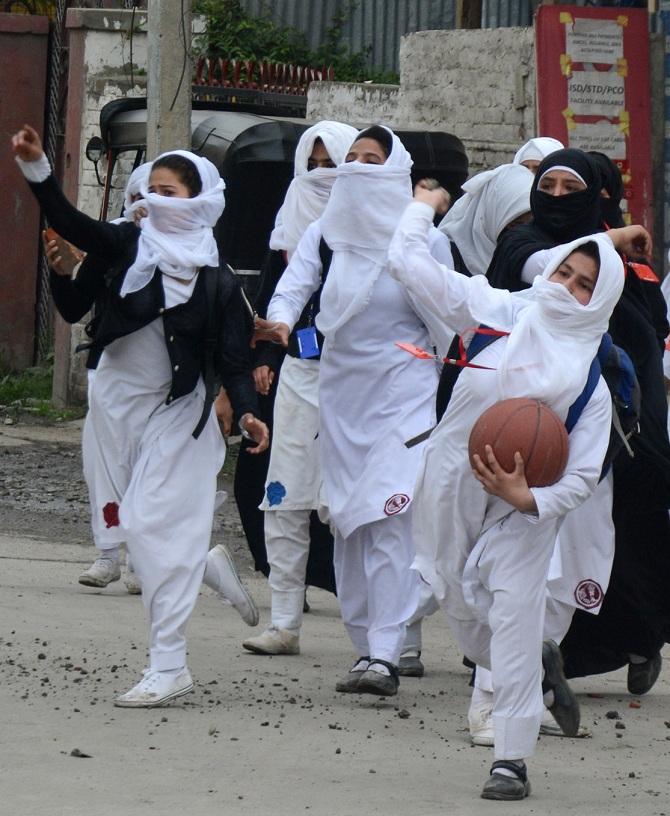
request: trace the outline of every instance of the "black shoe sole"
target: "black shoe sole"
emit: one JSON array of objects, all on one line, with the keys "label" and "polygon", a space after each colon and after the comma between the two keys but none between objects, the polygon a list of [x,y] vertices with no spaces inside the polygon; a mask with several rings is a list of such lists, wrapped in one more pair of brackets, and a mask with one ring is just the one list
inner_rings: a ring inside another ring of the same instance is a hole
[{"label": "black shoe sole", "polygon": [[579,704],[563,673],[563,660],[558,646],[554,641],[548,640],[543,643],[542,654],[542,662],[545,672],[543,683],[543,692],[551,690],[554,695],[554,700],[549,710],[566,737],[577,737],[580,721],[580,711]]}]

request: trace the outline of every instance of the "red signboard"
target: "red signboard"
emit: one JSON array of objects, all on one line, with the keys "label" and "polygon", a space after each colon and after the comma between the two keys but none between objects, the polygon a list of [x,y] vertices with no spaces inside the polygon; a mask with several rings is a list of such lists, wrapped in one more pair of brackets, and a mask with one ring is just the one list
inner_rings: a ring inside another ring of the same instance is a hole
[{"label": "red signboard", "polygon": [[628,223],[640,223],[652,230],[652,212],[648,14],[645,9],[591,8],[572,6],[540,6],[536,26],[538,134],[559,139],[567,146],[604,152],[620,167],[625,184],[624,215]]}]

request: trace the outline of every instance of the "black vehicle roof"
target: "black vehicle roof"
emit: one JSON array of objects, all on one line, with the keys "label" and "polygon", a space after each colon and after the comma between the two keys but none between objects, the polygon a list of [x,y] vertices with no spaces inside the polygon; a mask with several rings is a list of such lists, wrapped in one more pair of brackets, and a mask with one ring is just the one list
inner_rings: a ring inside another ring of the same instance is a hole
[{"label": "black vehicle roof", "polygon": [[[292,177],[296,145],[301,135],[312,123],[306,120],[258,112],[258,107],[231,104],[193,101],[191,150],[213,161],[226,183],[226,209],[215,230],[218,241],[228,262],[237,269],[259,269],[266,252],[275,217]],[[461,186],[468,176],[468,161],[463,144],[457,137],[442,131],[415,131],[395,130],[397,134],[413,158],[412,181],[427,177],[436,178],[456,199],[461,193]],[[146,98],[129,98],[108,103],[100,112],[101,137],[112,151],[144,150],[146,145]],[[366,127],[370,123],[361,123],[360,128]]]}]

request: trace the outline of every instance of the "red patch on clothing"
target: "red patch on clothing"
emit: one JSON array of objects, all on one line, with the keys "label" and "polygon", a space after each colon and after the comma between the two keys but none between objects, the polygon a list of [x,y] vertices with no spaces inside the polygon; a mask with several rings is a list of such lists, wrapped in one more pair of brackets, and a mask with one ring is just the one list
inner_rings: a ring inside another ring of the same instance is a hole
[{"label": "red patch on clothing", "polygon": [[388,516],[394,515],[402,511],[410,502],[410,498],[408,495],[399,493],[393,495],[385,502],[384,509],[384,513]]},{"label": "red patch on clothing", "polygon": [[580,582],[575,589],[574,596],[575,600],[580,607],[587,609],[593,609],[601,604],[604,596],[601,586],[595,581],[591,579],[587,579]]},{"label": "red patch on clothing", "polygon": [[115,527],[120,525],[119,516],[119,505],[115,502],[109,502],[104,506],[102,511],[104,520],[107,528]]}]

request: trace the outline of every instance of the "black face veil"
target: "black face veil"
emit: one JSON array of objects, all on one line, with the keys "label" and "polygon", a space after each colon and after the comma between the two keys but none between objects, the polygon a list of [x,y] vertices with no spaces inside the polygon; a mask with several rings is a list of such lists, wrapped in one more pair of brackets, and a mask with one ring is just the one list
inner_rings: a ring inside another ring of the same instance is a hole
[{"label": "black face veil", "polygon": [[[600,205],[602,183],[600,170],[595,160],[588,154],[580,150],[567,148],[552,153],[540,163],[530,195],[533,223],[558,243],[566,242],[587,235],[592,234],[602,229],[602,219]],[[586,183],[586,189],[560,196],[555,196],[541,191],[538,187],[543,175],[554,168],[567,168],[574,171]]]}]

